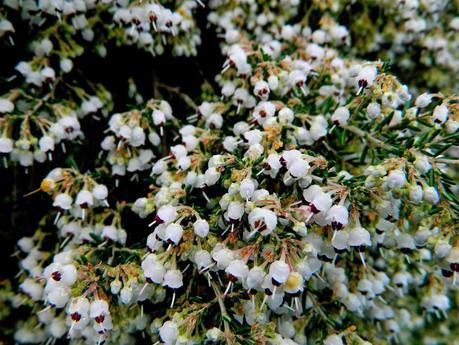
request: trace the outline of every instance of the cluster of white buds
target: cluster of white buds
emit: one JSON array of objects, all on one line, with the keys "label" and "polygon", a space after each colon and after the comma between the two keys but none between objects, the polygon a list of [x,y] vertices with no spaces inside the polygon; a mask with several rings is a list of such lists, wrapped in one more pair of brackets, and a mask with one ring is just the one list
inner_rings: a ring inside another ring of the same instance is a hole
[{"label": "cluster of white buds", "polygon": [[151,3],[139,4],[129,7],[128,6],[115,8],[113,15],[114,22],[117,23],[124,32],[124,36],[128,44],[135,44],[139,47],[151,51],[154,55],[163,53],[166,45],[172,45],[174,54],[188,56],[196,54],[196,48],[201,42],[199,31],[196,27],[192,13],[198,5],[196,1],[192,0],[182,1],[178,7],[172,10],[158,3]]},{"label": "cluster of white buds", "polygon": [[[65,72],[71,68],[66,59],[82,54],[86,50],[95,50],[100,56],[106,56],[107,38],[110,32],[113,37],[117,37],[117,44],[133,45],[159,55],[164,53],[167,46],[172,46],[174,55],[185,56],[196,55],[198,46],[201,42],[200,33],[194,18],[194,13],[199,4],[193,0],[179,1],[166,4],[153,3],[139,4],[132,6],[126,1],[104,2],[86,1],[75,1],[38,3],[33,1],[29,1],[25,3],[15,0],[9,0],[4,3],[10,10],[20,12],[23,19],[27,21],[30,26],[38,26],[45,34],[35,43],[34,52],[36,57],[47,56],[57,56],[62,59],[60,69]],[[70,37],[64,38],[49,29],[59,25],[65,28],[67,32],[72,33]],[[14,29],[5,18],[3,26],[5,33],[14,32]],[[102,16],[110,15],[113,19],[109,24],[96,20]],[[100,37],[97,33],[100,29],[104,32]],[[64,45],[70,45],[70,49],[63,48]],[[65,44],[61,44],[53,44],[52,41]]]},{"label": "cluster of white buds", "polygon": [[[0,153],[3,158],[3,163],[6,168],[8,165],[8,159],[18,163],[22,166],[27,167],[33,165],[34,161],[41,163],[53,160],[53,155],[59,144],[64,154],[66,150],[65,142],[70,142],[83,138],[83,135],[76,111],[64,103],[55,103],[45,104],[41,99],[34,99],[33,103],[24,103],[19,94],[19,90],[12,90],[9,94],[0,99],[0,130],[2,133],[0,139]],[[40,110],[40,116],[35,115]]]},{"label": "cluster of white buds", "polygon": [[101,144],[102,149],[108,152],[108,161],[112,167],[112,175],[124,176],[126,172],[133,173],[150,169],[155,155],[154,151],[158,152],[162,143],[164,142],[164,129],[167,122],[173,120],[172,110],[169,104],[165,101],[149,100],[144,109],[139,110],[135,109],[127,112],[114,114],[109,120],[109,134],[103,140]]},{"label": "cluster of white buds", "polygon": [[72,169],[54,168],[42,181],[40,187],[41,191],[51,194],[53,199],[53,206],[57,211],[57,215],[55,221],[57,223],[62,212],[69,212],[73,217],[82,219],[84,221],[87,214],[92,209],[98,207],[108,207],[107,197],[109,192],[106,186],[98,183],[89,176],[80,173]]}]

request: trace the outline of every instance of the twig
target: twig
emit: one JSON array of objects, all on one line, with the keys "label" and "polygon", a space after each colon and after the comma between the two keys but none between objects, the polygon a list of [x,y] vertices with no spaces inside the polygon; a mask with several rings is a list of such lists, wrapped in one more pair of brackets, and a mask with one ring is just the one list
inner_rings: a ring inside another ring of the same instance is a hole
[{"label": "twig", "polygon": [[157,86],[177,95],[182,99],[185,103],[196,111],[198,110],[198,108],[197,104],[193,101],[191,97],[186,94],[182,92],[181,92],[179,87],[172,87],[168,85],[162,83],[158,83]]},{"label": "twig", "polygon": [[354,126],[346,125],[341,127],[348,130],[359,137],[368,139],[368,141],[372,143],[376,146],[384,149],[388,151],[393,151],[394,147],[391,146],[386,144],[382,141],[376,138],[356,127]]},{"label": "twig", "polygon": [[218,301],[219,307],[222,315],[222,319],[224,324],[225,332],[227,340],[227,343],[231,345],[233,342],[231,338],[231,330],[229,325],[225,318],[228,315],[223,300],[221,296],[221,293],[219,289],[216,285],[215,282],[211,281],[211,284],[215,294]]}]

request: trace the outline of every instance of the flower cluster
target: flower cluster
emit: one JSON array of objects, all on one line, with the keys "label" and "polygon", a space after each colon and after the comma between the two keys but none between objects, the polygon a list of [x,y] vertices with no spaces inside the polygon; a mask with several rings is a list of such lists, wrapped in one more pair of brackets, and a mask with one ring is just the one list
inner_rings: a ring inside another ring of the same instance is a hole
[{"label": "flower cluster", "polygon": [[0,151],[3,158],[4,167],[8,167],[8,160],[17,161],[22,166],[28,167],[32,165],[34,161],[41,162],[53,159],[53,155],[59,145],[62,151],[67,152],[65,143],[78,140],[84,137],[78,115],[80,109],[76,109],[73,102],[61,101],[53,98],[51,93],[39,98],[35,96],[25,94],[19,89],[14,89],[0,97],[0,128],[1,132],[0,145]]},{"label": "flower cluster", "polygon": [[161,143],[161,137],[164,137],[167,123],[173,119],[172,110],[169,104],[165,101],[150,100],[142,110],[134,109],[128,112],[113,114],[109,120],[109,135],[104,138],[101,144],[102,149],[108,152],[108,161],[112,166],[112,175],[124,176],[127,172],[135,172],[150,169],[155,155],[153,151],[147,147],[158,148]]},{"label": "flower cluster", "polygon": [[[34,64],[47,61],[46,57],[55,56],[59,58],[61,71],[67,72],[73,67],[72,59],[82,54],[86,50],[92,50],[104,57],[107,53],[107,37],[121,45],[135,45],[154,54],[162,54],[167,46],[171,46],[175,55],[195,55],[197,47],[200,43],[200,35],[192,14],[198,4],[195,0],[171,1],[166,4],[154,3],[138,3],[133,5],[128,1],[81,1],[47,2],[7,0],[5,4],[5,9],[11,16],[20,14],[26,25],[40,29],[38,37],[32,43],[35,55],[33,60]],[[2,22],[2,36],[14,32],[13,25],[5,18]],[[105,21],[100,19],[108,16],[109,20]]]},{"label": "flower cluster", "polygon": [[314,49],[326,47],[335,47],[341,51],[359,58],[376,57],[392,61],[396,70],[409,77],[405,80],[411,82],[415,87],[423,89],[427,86],[439,88],[449,93],[454,93],[458,86],[456,81],[449,78],[450,73],[457,74],[458,68],[457,46],[459,38],[458,25],[459,21],[457,4],[445,1],[393,1],[377,2],[369,4],[365,1],[355,1],[339,0],[322,2],[314,1],[306,6],[300,1],[279,1],[274,5],[267,1],[261,1],[256,4],[247,4],[240,1],[214,1],[208,3],[212,10],[207,19],[215,25],[229,45],[239,42],[246,37],[271,45],[270,49],[275,50],[282,44],[292,46],[305,39],[314,45]]},{"label": "flower cluster", "polygon": [[[187,115],[156,96],[145,104],[132,83],[129,92],[136,104],[129,110],[100,119],[107,128],[96,145],[102,149],[88,171],[80,172],[74,160],[71,168],[54,168],[42,181],[39,189],[51,196],[50,209],[33,234],[17,241],[20,270],[13,285],[0,289],[0,301],[15,309],[25,306],[31,311],[16,327],[12,335],[17,343],[41,343],[67,339],[70,344],[133,344],[137,342],[171,345],[192,344],[343,345],[417,342],[422,334],[426,343],[452,343],[456,340],[457,290],[459,269],[458,222],[459,206],[458,193],[459,97],[435,92],[414,93],[393,74],[385,62],[361,60],[364,51],[352,54],[355,26],[344,27],[331,13],[345,13],[344,1],[313,2],[305,18],[321,13],[319,23],[301,19],[305,4],[299,1],[251,2],[213,0],[207,20],[224,33],[220,48],[224,63],[215,79],[216,92],[203,85],[201,96],[194,99],[175,88],[160,84],[186,102]],[[177,54],[189,54],[180,41],[192,27],[191,12],[199,3],[186,0],[175,13],[155,2],[80,2],[25,2],[20,4],[25,17],[34,22],[43,16],[62,17],[63,27],[82,24],[85,11],[95,16],[107,10],[115,19],[107,27],[116,38],[161,52],[154,46],[173,40]],[[85,115],[107,114],[108,94],[86,97],[80,107],[64,92],[62,96],[31,100],[20,90],[13,90],[0,100],[1,153],[16,152],[24,135],[32,145],[25,151],[50,153],[57,143],[82,137]],[[24,63],[17,67],[27,80],[26,88],[46,87],[47,80],[31,77],[49,67]],[[399,5],[413,15],[427,11],[425,2],[405,1]],[[54,49],[44,40],[35,49],[35,56],[46,56]],[[81,25],[83,37],[103,40],[99,33]],[[71,112],[72,130],[62,123]],[[404,27],[419,28],[405,16]],[[77,14],[60,6],[78,5]],[[186,44],[193,46],[200,40],[191,38]],[[57,137],[57,125],[65,136]],[[378,48],[384,41],[372,40]],[[425,39],[421,30],[416,40]]]}]

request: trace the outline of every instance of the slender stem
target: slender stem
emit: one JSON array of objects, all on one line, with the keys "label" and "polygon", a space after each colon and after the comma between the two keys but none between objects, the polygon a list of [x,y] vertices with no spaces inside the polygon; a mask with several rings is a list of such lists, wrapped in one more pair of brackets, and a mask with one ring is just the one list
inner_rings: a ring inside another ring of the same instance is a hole
[{"label": "slender stem", "polygon": [[341,127],[348,130],[359,137],[368,139],[368,141],[372,143],[376,146],[384,149],[388,151],[393,151],[394,147],[391,146],[386,144],[382,141],[374,137],[360,129],[354,126],[346,125]]},{"label": "slender stem", "polygon": [[228,344],[232,344],[233,343],[231,339],[231,330],[229,325],[225,318],[228,315],[223,300],[221,296],[221,293],[219,289],[216,285],[215,282],[211,281],[211,284],[215,294],[218,301],[219,307],[222,315],[222,319],[224,324],[225,332],[228,343]]},{"label": "slender stem", "polygon": [[181,92],[179,87],[172,87],[168,85],[162,83],[158,83],[157,86],[175,94],[179,96],[185,103],[196,111],[198,108],[197,104],[194,102],[190,96],[182,92]]}]

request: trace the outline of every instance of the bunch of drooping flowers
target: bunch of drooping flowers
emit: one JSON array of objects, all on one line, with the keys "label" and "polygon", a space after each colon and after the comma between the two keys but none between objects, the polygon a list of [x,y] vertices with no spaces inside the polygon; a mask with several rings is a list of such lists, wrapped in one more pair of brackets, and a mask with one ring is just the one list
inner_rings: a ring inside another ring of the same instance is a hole
[{"label": "bunch of drooping flowers", "polygon": [[[366,61],[343,53],[352,47],[351,30],[329,16],[327,5],[314,2],[310,11],[324,11],[319,28],[312,30],[306,21],[295,22],[302,10],[302,2],[282,1],[277,4],[211,1],[209,20],[226,34],[220,45],[224,63],[215,79],[216,91],[203,86],[201,96],[195,100],[171,87],[185,104],[185,110],[157,97],[145,103],[139,95],[133,98],[137,104],[100,120],[107,121],[96,145],[100,152],[88,170],[80,171],[74,159],[68,167],[53,168],[43,179],[39,189],[51,197],[50,208],[33,234],[17,241],[20,270],[15,288],[5,285],[0,300],[16,309],[27,307],[28,313],[16,327],[13,336],[18,343],[40,343],[67,339],[69,343],[100,344],[242,344],[303,345],[321,343],[327,345],[413,342],[422,334],[426,341],[452,343],[455,339],[456,316],[459,264],[457,187],[459,98],[429,91],[416,96],[380,61]],[[146,22],[163,37],[177,38],[187,23],[155,3],[94,2],[88,9],[111,8],[115,20],[113,32],[144,38]],[[52,140],[58,143],[90,133],[92,128],[81,128],[86,114],[108,113],[101,100],[111,97],[88,98],[79,108],[64,92],[60,103],[73,110],[79,135]],[[20,91],[7,93],[2,102],[6,120],[22,109],[14,97],[27,97]],[[18,147],[15,129],[4,135],[11,147]],[[28,63],[17,67],[26,78],[36,72]],[[52,116],[33,110],[36,126]],[[32,105],[59,110],[52,102],[34,100]],[[188,10],[197,6],[195,2],[183,2]],[[28,80],[27,85],[44,86]]]}]

